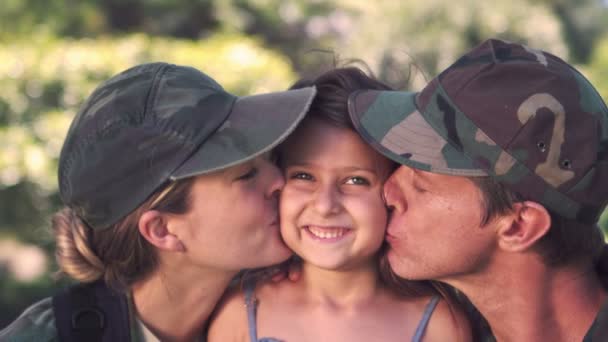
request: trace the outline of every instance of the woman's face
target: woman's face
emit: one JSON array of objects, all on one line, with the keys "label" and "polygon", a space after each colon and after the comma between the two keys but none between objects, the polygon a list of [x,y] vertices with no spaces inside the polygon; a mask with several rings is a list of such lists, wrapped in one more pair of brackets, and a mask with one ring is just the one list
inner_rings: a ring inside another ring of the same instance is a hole
[{"label": "woman's face", "polygon": [[218,269],[235,271],[245,268],[266,266],[284,261],[290,256],[291,252],[282,241],[279,230],[278,195],[284,184],[283,176],[270,158],[268,153],[250,161],[210,174],[198,176],[193,185],[190,197],[191,204],[189,213],[174,218],[179,226],[179,236],[193,262],[200,265]]},{"label": "woman's face", "polygon": [[286,184],[281,197],[281,231],[286,243],[307,262],[326,269],[345,269],[369,263],[383,242],[387,219],[387,211],[381,197],[382,186],[390,171],[390,162],[378,154],[350,129],[337,127],[317,119],[309,119],[303,123],[287,141],[282,154]]}]

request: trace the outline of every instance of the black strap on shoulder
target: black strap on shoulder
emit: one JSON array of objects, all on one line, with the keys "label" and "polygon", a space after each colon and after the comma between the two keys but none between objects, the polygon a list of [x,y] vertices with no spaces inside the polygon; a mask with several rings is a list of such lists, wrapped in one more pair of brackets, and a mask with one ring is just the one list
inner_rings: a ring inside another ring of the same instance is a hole
[{"label": "black strap on shoulder", "polygon": [[81,284],[70,287],[53,297],[53,307],[55,318],[55,323],[60,341],[65,342],[87,341],[94,342],[130,342],[129,310],[126,296],[107,287],[101,280],[90,284]]}]

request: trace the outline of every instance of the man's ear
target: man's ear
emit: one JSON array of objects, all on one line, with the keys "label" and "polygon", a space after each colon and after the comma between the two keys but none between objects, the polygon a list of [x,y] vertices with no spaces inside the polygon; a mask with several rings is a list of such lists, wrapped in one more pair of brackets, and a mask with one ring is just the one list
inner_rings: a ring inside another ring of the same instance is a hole
[{"label": "man's ear", "polygon": [[179,252],[185,251],[185,248],[179,237],[171,233],[168,228],[165,216],[161,212],[154,210],[150,210],[143,213],[138,222],[138,228],[142,236],[150,243],[161,250]]},{"label": "man's ear", "polygon": [[551,216],[545,207],[538,203],[531,201],[517,202],[513,206],[513,211],[505,216],[498,231],[498,242],[501,249],[509,251],[518,252],[525,251],[535,244],[542,237],[547,234],[551,226]]}]

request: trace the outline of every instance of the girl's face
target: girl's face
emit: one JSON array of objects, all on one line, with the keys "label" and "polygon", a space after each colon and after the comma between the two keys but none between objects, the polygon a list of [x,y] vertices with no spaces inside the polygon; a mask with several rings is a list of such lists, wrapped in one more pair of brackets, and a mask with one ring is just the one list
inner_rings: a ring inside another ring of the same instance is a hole
[{"label": "girl's face", "polygon": [[383,183],[391,171],[391,163],[372,149],[353,131],[347,128],[340,128],[315,118],[306,119],[286,142],[281,155],[286,183],[281,196],[280,210],[281,216],[281,233],[287,245],[307,262],[326,269],[348,269],[371,261],[383,242],[387,220],[387,212],[381,196]]},{"label": "girl's face", "polygon": [[184,243],[186,250],[193,262],[201,266],[211,267],[216,269],[237,271],[241,269],[266,266],[284,261],[292,254],[282,241],[279,230],[278,195],[284,184],[284,180],[279,170],[267,154],[247,162],[210,174],[198,176],[192,188],[191,197],[191,209],[187,214],[174,218],[180,226],[180,240]]}]

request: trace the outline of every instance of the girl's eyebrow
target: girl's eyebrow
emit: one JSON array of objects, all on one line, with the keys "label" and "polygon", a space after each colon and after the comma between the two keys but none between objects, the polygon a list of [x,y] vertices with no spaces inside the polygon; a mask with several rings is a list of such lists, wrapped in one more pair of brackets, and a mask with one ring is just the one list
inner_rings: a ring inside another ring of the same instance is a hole
[{"label": "girl's eyebrow", "polygon": [[[348,166],[344,167],[338,167],[336,168],[342,171],[351,172],[362,171],[370,173],[377,174],[379,170],[363,167]],[[311,163],[304,162],[292,163],[286,161],[284,167],[288,168],[293,167],[317,167],[318,165]]]}]

